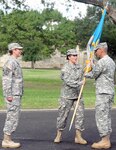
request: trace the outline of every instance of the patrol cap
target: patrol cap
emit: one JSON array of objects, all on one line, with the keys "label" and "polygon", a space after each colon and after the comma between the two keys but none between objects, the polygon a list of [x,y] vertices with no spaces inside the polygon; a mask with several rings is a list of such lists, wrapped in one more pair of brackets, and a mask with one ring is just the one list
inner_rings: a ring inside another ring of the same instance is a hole
[{"label": "patrol cap", "polygon": [[19,49],[23,49],[23,47],[17,43],[10,43],[8,46],[8,51],[10,51],[17,48]]},{"label": "patrol cap", "polygon": [[70,49],[68,50],[67,51],[67,56],[72,55],[78,55],[78,53],[76,49]]},{"label": "patrol cap", "polygon": [[107,49],[108,47],[107,43],[105,42],[101,43],[99,43],[93,50],[95,51],[100,48],[104,48]]}]

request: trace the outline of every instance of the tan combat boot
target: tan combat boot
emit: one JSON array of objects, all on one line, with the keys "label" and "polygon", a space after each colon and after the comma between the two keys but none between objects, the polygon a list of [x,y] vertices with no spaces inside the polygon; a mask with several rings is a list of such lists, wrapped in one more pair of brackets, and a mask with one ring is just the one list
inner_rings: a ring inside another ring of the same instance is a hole
[{"label": "tan combat boot", "polygon": [[11,136],[6,134],[4,134],[4,138],[2,142],[2,147],[5,148],[16,148],[20,147],[20,143],[15,143],[15,142],[11,140]]},{"label": "tan combat boot", "polygon": [[62,131],[58,130],[57,129],[57,134],[55,140],[54,138],[54,143],[60,143],[61,141]]},{"label": "tan combat boot", "polygon": [[111,145],[110,139],[108,134],[107,136],[103,137],[102,140],[96,143],[93,143],[91,147],[93,148],[100,149],[108,149],[112,146]]},{"label": "tan combat boot", "polygon": [[76,130],[75,143],[80,144],[84,144],[82,145],[87,144],[87,141],[86,140],[82,138],[82,134],[80,130]]}]

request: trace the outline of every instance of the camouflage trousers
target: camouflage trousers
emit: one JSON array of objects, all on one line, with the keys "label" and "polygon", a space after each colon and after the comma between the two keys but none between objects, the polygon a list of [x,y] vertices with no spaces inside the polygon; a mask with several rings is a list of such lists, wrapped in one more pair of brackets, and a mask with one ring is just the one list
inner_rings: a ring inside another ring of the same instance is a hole
[{"label": "camouflage trousers", "polygon": [[[58,110],[57,125],[57,129],[60,130],[64,130],[65,128],[67,123],[67,119],[69,115],[69,113],[73,105],[75,108],[75,105],[77,101],[73,100],[65,99],[66,98],[61,98],[60,101],[60,105]],[[80,102],[78,108],[76,112],[75,121],[75,128],[80,130],[81,131],[85,130],[84,129],[84,106],[83,99],[80,99]]]},{"label": "camouflage trousers", "polygon": [[[7,102],[7,100],[4,101],[6,101],[7,111],[5,123],[3,130],[4,133],[8,135],[11,135],[13,131],[14,132],[16,129],[18,124],[20,113],[20,106],[19,102],[18,105],[14,104],[14,102]],[[14,96],[13,99],[13,101],[21,101],[21,96]]]},{"label": "camouflage trousers", "polygon": [[100,94],[96,95],[96,100],[95,115],[96,123],[99,133],[100,137],[107,136],[105,135],[110,135],[111,131],[112,133],[111,122],[111,112],[113,100],[114,96],[113,95],[103,94]]}]

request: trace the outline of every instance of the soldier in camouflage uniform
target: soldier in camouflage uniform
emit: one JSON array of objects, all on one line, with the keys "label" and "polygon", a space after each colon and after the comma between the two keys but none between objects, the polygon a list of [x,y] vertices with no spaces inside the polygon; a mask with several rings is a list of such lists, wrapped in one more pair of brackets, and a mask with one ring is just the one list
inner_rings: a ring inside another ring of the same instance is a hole
[{"label": "soldier in camouflage uniform", "polygon": [[[64,66],[61,71],[61,79],[63,80],[63,84],[61,89],[60,102],[59,101],[60,105],[58,112],[57,125],[57,134],[55,139],[54,140],[55,143],[60,143],[61,141],[62,131],[65,129],[67,121],[68,116],[72,106],[75,106],[76,103],[79,95],[80,89],[82,84],[84,84],[84,81],[82,81],[83,75],[83,70],[82,66],[80,66],[77,62],[77,52],[75,49],[71,49],[67,51],[67,59],[68,61]],[[88,142],[82,138],[81,134],[84,129],[84,107],[83,98],[81,97],[78,108],[76,113],[75,122],[76,134],[75,139],[75,143],[84,144],[85,144]]]},{"label": "soldier in camouflage uniform", "polygon": [[111,147],[110,137],[111,131],[112,133],[111,122],[111,110],[113,102],[114,94],[114,81],[115,65],[114,61],[107,55],[107,51],[108,47],[106,42],[105,42],[98,44],[94,50],[94,53],[99,60],[98,61],[95,66],[93,63],[92,68],[93,68],[91,72],[85,74],[85,77],[91,78],[95,78],[96,84],[96,103],[95,111],[96,124],[99,132],[100,138],[101,136],[101,141],[92,144],[92,148],[103,149],[101,148],[107,149]]},{"label": "soldier in camouflage uniform", "polygon": [[4,128],[3,130],[4,134],[4,138],[2,142],[2,147],[7,148],[16,148],[20,146],[20,143],[15,143],[15,142],[11,140],[11,134],[15,131],[18,124],[20,110],[22,94],[23,94],[23,77],[21,68],[19,63],[17,60],[17,58],[21,56],[23,47],[22,47],[17,43],[12,43],[8,45],[8,50],[10,54],[10,56],[6,63],[4,64],[3,69],[2,86],[3,84],[3,93],[7,108],[7,113]]}]

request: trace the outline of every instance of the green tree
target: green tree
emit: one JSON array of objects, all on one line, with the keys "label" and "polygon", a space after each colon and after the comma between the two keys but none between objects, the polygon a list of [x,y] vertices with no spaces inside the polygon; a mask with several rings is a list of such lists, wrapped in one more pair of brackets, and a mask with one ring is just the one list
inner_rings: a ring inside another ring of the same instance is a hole
[{"label": "green tree", "polygon": [[25,9],[26,10],[30,8],[28,6],[24,4],[26,0],[10,0],[4,1],[6,0],[0,0],[1,8],[4,12],[5,13],[7,14],[8,13],[12,11],[12,10],[16,10]]},{"label": "green tree", "polygon": [[50,56],[54,51],[56,49],[60,50],[60,51],[65,53],[65,52],[68,48],[75,47],[76,45],[75,35],[74,30],[74,22],[66,19],[67,18],[62,17],[61,13],[60,13],[56,10],[46,8],[41,14],[37,11],[28,11],[14,10],[12,13],[3,15],[2,17],[2,21],[0,23],[0,32],[1,32],[0,36],[0,40],[2,43],[1,45],[4,53],[6,53],[7,43],[11,42],[12,41],[21,43],[24,47],[25,52],[24,53],[23,59],[26,61],[32,61],[32,67],[34,67],[34,63],[38,60],[40,60]]},{"label": "green tree", "polygon": [[0,11],[0,54],[1,56],[4,52],[5,50],[6,52],[7,44],[6,35],[7,35],[6,31],[6,27],[5,27],[3,22],[2,24],[2,21],[4,17],[4,13],[1,9]]},{"label": "green tree", "polygon": [[94,31],[96,26],[98,22],[98,17],[95,7],[88,7],[87,11],[87,15],[85,17],[80,19],[81,18],[77,18],[75,19],[76,29],[76,36],[77,42],[80,47],[80,48],[85,49],[87,45],[89,39]]},{"label": "green tree", "polygon": [[49,48],[50,52],[53,53],[55,49],[57,49],[63,53],[65,53],[66,50],[72,48],[72,47],[76,47],[76,38],[74,30],[75,32],[75,26],[74,21],[69,20],[64,17],[62,17],[62,15],[56,10],[51,9],[47,9],[43,11],[42,15],[45,20],[44,19],[45,24],[44,25],[45,29],[43,31],[43,36],[42,34],[43,38],[45,44],[46,43]]},{"label": "green tree", "polygon": [[[88,7],[87,12],[87,16],[82,19],[77,18],[75,21],[76,25],[76,30],[78,31],[77,34],[77,44],[78,42],[81,48],[85,48],[87,44],[89,39],[93,33],[99,22],[101,17],[102,13],[101,9],[98,7]],[[116,45],[115,43],[116,35],[116,31],[115,24],[111,23],[107,15],[106,15],[104,24],[101,38],[101,42],[104,41],[106,41],[108,43],[110,51],[109,50],[109,54],[113,57],[116,56],[115,53],[116,55],[115,49]]]},{"label": "green tree", "polygon": [[106,6],[106,3],[109,2],[109,4],[107,10],[108,15],[109,15],[114,23],[115,25],[116,23],[116,4],[115,0],[109,0],[111,1],[103,0],[73,0],[75,1],[84,3],[89,4],[90,4],[104,8],[102,7]]},{"label": "green tree", "polygon": [[[0,40],[2,44],[0,44],[2,46],[2,50],[4,50],[2,45],[4,45],[4,41],[5,41],[5,45],[6,43],[10,43],[12,41],[21,43],[24,46],[25,50],[24,56],[24,60],[28,61],[32,61],[32,65],[36,60],[40,59],[40,53],[42,53],[42,51],[43,47],[47,47],[43,44],[40,34],[42,33],[38,30],[39,25],[41,25],[41,18],[42,18],[40,13],[36,11],[26,11],[14,10],[12,13],[4,15],[2,18],[2,22],[0,22],[0,28],[1,28],[0,32],[1,32],[0,36]],[[3,52],[6,53],[6,51]],[[5,47],[6,50],[6,45]],[[31,54],[31,58],[30,56]]]},{"label": "green tree", "polygon": [[110,23],[110,21],[106,21],[106,23],[105,23],[102,37],[102,41],[106,41],[108,44],[109,50],[109,54],[112,58],[116,60],[116,41],[115,43],[116,35],[116,29],[115,25]]}]

